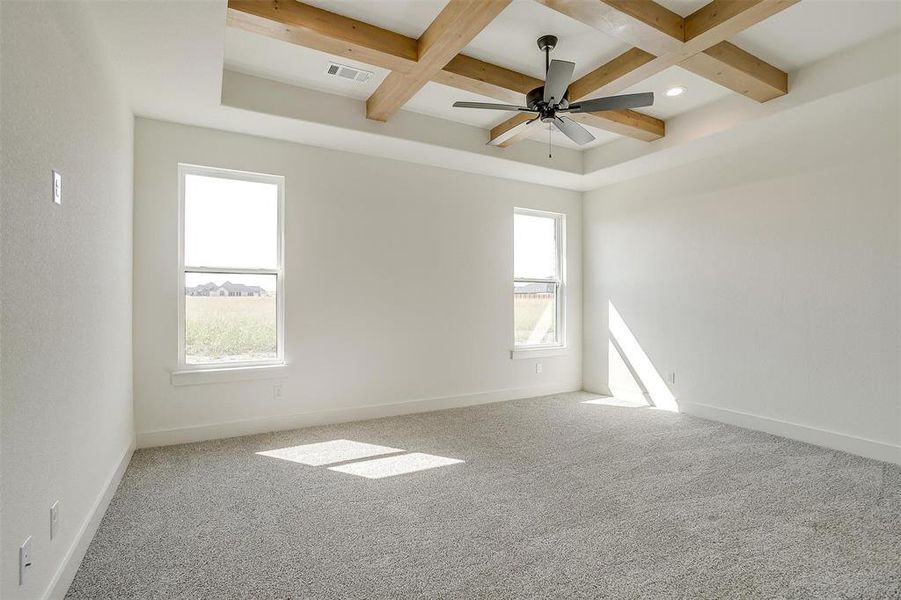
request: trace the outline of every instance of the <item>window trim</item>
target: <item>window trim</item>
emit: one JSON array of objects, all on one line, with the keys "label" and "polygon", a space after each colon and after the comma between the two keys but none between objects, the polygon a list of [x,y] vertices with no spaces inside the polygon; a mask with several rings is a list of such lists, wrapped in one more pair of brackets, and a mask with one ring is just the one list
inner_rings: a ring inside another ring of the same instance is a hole
[{"label": "window trim", "polygon": [[[515,305],[513,312],[513,322],[512,333],[513,343],[511,353],[511,358],[525,357],[526,353],[534,351],[559,350],[566,349],[566,214],[520,207],[514,207],[514,217],[518,214],[548,218],[553,218],[555,222],[555,235],[557,266],[557,278],[516,278],[514,266],[513,280],[514,286],[516,282],[555,283],[557,290],[556,306],[557,330],[557,340],[550,344],[517,344],[515,337]],[[514,265],[515,263],[515,226],[513,230],[514,238]]]},{"label": "window trim", "polygon": [[[285,316],[284,221],[285,176],[178,163],[178,215],[177,328],[177,373],[226,369],[241,369],[281,365],[285,364]],[[185,179],[187,175],[196,175],[226,179],[272,184],[276,185],[278,190],[277,207],[277,265],[276,269],[213,267],[185,267]],[[256,361],[226,362],[218,362],[191,364],[186,362],[185,345],[185,276],[187,272],[202,273],[235,274],[239,275],[267,274],[276,276],[276,322],[277,352],[276,358]]]}]

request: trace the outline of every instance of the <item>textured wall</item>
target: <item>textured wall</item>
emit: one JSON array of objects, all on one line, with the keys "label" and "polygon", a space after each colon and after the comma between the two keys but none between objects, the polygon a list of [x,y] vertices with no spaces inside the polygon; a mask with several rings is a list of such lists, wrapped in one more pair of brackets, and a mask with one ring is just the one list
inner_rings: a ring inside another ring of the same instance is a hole
[{"label": "textured wall", "polygon": [[[41,598],[133,439],[131,336],[132,168],[133,118],[116,94],[82,6],[72,3],[2,2],[2,206],[0,283],[2,356],[0,360],[0,394],[2,398],[2,598]],[[18,546],[31,534],[34,565],[25,586],[18,586]],[[58,207],[51,202],[51,168],[63,174],[63,205]],[[49,508],[54,500],[60,500],[61,522],[59,536],[50,541]]]},{"label": "textured wall", "polygon": [[[901,261],[899,209],[899,78],[894,76],[811,103],[775,123],[760,123],[772,129],[765,142],[707,160],[587,193],[584,209],[585,267],[584,379],[587,390],[621,386],[627,378],[610,351],[609,308],[612,303],[661,376],[675,372],[674,392],[682,406],[713,407],[704,414],[744,419],[741,424],[766,425],[764,420],[745,419],[745,415],[817,429],[847,437],[850,449],[890,458],[901,442],[901,348]],[[798,428],[778,430],[796,436]]]},{"label": "textured wall", "polygon": [[[522,183],[223,132],[141,119],[136,124],[135,183],[135,390],[136,426],[140,442],[142,434],[337,409],[356,409],[391,403],[482,393],[537,395],[549,387],[581,388],[581,194]],[[177,237],[177,164],[181,162],[286,176],[286,358],[289,364],[283,382],[284,398],[275,400],[271,380],[173,387],[168,374],[176,367]],[[545,370],[538,376],[533,360],[512,360],[512,218],[514,205],[567,213],[568,222],[568,329],[570,350],[566,355],[541,359]]]}]

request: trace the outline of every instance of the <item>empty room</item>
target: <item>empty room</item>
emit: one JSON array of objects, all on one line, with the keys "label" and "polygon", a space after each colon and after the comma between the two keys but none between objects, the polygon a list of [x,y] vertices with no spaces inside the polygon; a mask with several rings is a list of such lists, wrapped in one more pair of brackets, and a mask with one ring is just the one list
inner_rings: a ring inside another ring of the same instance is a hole
[{"label": "empty room", "polygon": [[901,0],[0,0],[0,596],[3,600],[636,599],[901,599]]}]

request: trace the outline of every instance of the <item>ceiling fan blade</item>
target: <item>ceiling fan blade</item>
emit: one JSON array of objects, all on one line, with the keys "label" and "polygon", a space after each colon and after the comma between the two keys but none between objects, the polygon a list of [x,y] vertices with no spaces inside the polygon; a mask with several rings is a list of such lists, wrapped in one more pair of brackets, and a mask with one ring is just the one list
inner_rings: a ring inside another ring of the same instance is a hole
[{"label": "ceiling fan blade", "polygon": [[498,146],[515,137],[521,134],[532,127],[538,121],[538,117],[535,117],[512,128],[496,138],[488,141],[487,145],[494,146]]},{"label": "ceiling fan blade", "polygon": [[635,108],[649,106],[653,105],[655,95],[651,92],[645,93],[628,94],[581,101],[573,104],[565,111],[574,113],[583,112],[599,112],[611,110]]},{"label": "ceiling fan blade", "polygon": [[453,107],[462,108],[489,109],[495,110],[516,111],[530,111],[530,108],[515,105],[494,103],[470,102],[457,101],[453,105]]},{"label": "ceiling fan blade", "polygon": [[575,65],[574,63],[565,61],[552,60],[547,71],[544,87],[544,95],[543,100],[550,104],[557,104],[562,100],[571,81]]},{"label": "ceiling fan blade", "polygon": [[579,124],[567,118],[555,117],[554,124],[560,131],[570,139],[579,145],[583,145],[594,140],[594,136],[586,129]]}]

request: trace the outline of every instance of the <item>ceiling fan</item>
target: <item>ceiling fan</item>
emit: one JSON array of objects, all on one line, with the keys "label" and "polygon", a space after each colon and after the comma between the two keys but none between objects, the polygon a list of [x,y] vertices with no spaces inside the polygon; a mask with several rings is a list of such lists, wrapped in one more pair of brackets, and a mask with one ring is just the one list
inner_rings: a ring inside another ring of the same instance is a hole
[{"label": "ceiling fan", "polygon": [[549,55],[558,42],[558,37],[551,35],[544,35],[537,40],[538,47],[545,53],[546,65],[546,77],[545,84],[530,91],[526,97],[526,106],[505,104],[457,101],[452,107],[498,110],[535,113],[537,116],[520,124],[506,132],[504,136],[488,142],[495,145],[502,143],[527,128],[537,120],[554,126],[571,140],[580,145],[588,143],[595,139],[589,131],[571,119],[560,114],[596,112],[649,106],[653,104],[654,96],[652,92],[620,95],[587,100],[570,104],[568,90],[575,66],[572,62],[550,59]]}]

